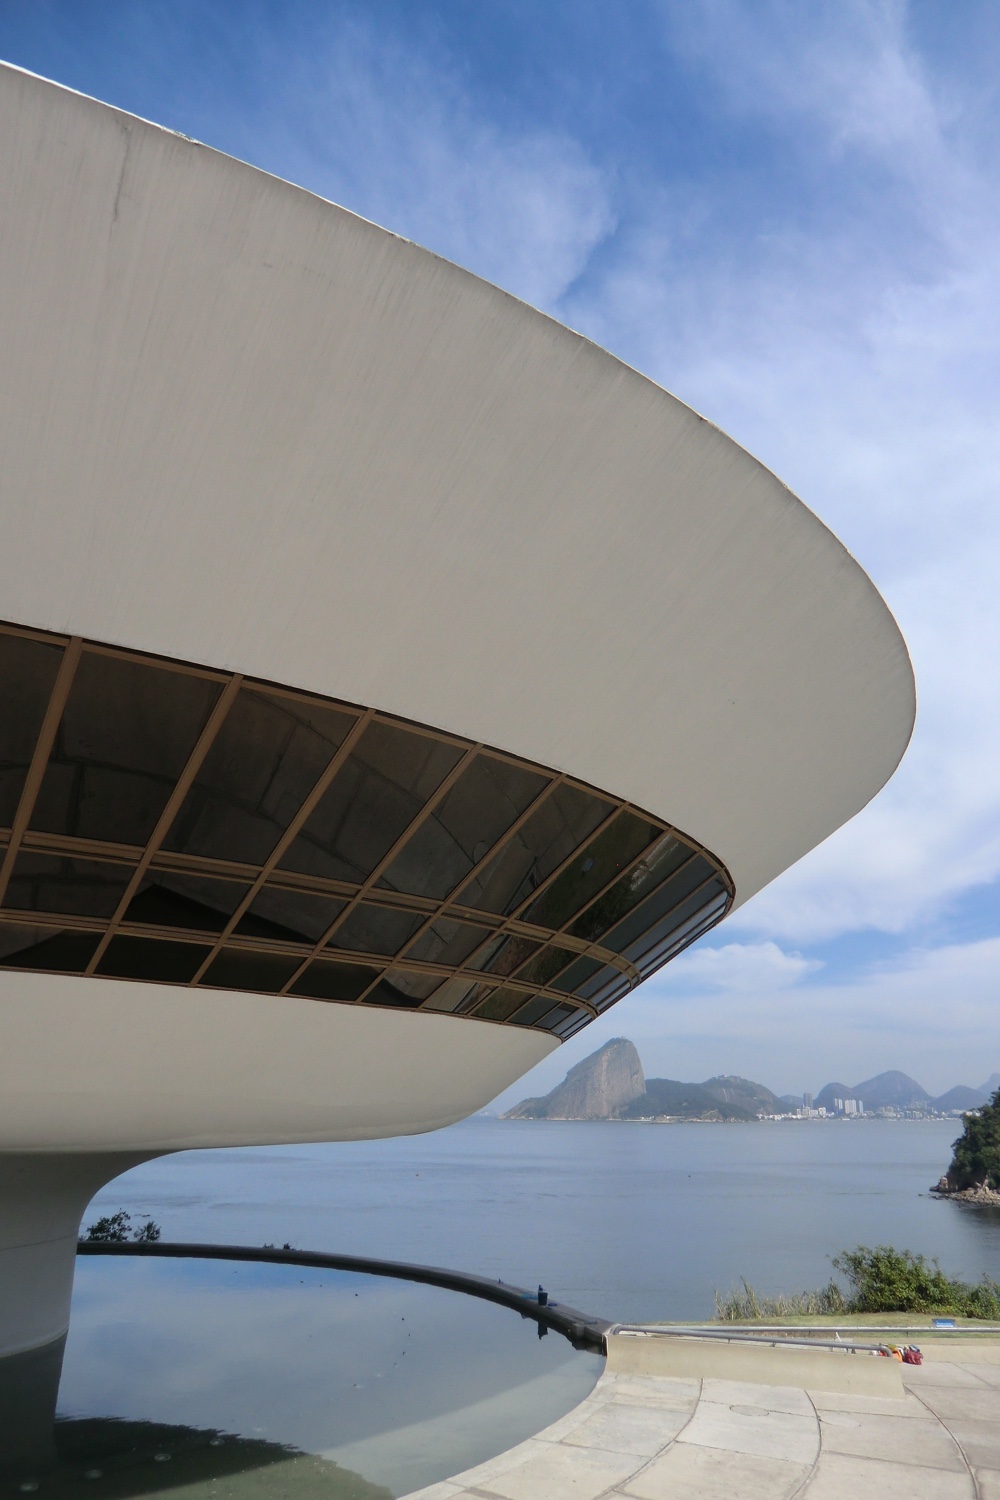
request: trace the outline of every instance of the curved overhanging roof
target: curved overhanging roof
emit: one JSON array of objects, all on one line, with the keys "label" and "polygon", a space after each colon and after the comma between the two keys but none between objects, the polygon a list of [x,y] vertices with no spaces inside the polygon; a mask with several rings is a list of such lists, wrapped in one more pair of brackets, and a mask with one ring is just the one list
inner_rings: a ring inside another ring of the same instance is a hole
[{"label": "curved overhanging roof", "polygon": [[0,70],[0,181],[4,549],[0,550],[0,618],[261,677],[375,707],[564,771],[669,820],[721,858],[742,901],[864,806],[892,773],[912,730],[915,691],[905,645],[881,597],[837,540],[776,478],[710,423],[601,349],[469,273],[323,200],[200,145],[13,68]]}]

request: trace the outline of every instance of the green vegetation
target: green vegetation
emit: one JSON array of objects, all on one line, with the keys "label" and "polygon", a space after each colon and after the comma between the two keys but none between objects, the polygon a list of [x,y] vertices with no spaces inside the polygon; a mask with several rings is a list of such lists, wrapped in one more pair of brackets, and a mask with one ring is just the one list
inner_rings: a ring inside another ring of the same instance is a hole
[{"label": "green vegetation", "polygon": [[122,1209],[113,1214],[101,1217],[88,1227],[81,1236],[81,1240],[92,1242],[103,1242],[122,1243],[130,1240],[136,1242],[145,1243],[158,1241],[161,1236],[160,1227],[147,1215],[142,1222],[132,1226],[131,1216]]},{"label": "green vegetation", "polygon": [[1000,1320],[1000,1283],[986,1276],[976,1286],[947,1277],[936,1260],[889,1246],[857,1247],[833,1257],[832,1266],[849,1282],[846,1292],[834,1279],[823,1289],[770,1298],[761,1296],[743,1279],[740,1287],[725,1296],[716,1293],[717,1318],[724,1321],[746,1321],[802,1315],[873,1314],[910,1312],[944,1314],[977,1319]]},{"label": "green vegetation", "polygon": [[953,1144],[953,1159],[946,1175],[949,1185],[954,1192],[983,1185],[995,1191],[1000,1191],[1000,1089],[996,1089],[989,1102],[976,1113],[965,1116],[963,1133]]}]

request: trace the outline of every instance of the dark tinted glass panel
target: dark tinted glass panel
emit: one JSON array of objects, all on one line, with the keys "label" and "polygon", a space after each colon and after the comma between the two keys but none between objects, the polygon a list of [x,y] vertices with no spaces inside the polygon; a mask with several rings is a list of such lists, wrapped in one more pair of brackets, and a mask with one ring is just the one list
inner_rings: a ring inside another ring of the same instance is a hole
[{"label": "dark tinted glass panel", "polygon": [[423,1008],[445,1012],[464,1012],[469,1009],[473,1008],[480,995],[485,992],[485,987],[464,979],[446,980],[426,1002]]},{"label": "dark tinted glass panel", "polygon": [[524,991],[505,988],[501,988],[494,991],[479,1003],[473,1012],[477,1018],[499,1021],[506,1020],[525,1003],[525,998],[529,998]]},{"label": "dark tinted glass panel", "polygon": [[82,972],[90,961],[99,941],[99,935],[41,927],[20,926],[4,923],[0,927],[0,965],[21,969],[34,969],[58,972]]},{"label": "dark tinted glass panel", "polygon": [[12,825],[27,772],[63,654],[59,647],[10,636],[0,636],[0,826],[8,827]]},{"label": "dark tinted glass panel", "polygon": [[350,713],[244,687],[237,697],[166,840],[165,847],[188,853],[258,865],[265,861],[327,766],[356,720]]},{"label": "dark tinted glass panel", "polygon": [[691,848],[671,835],[665,835],[658,840],[653,849],[584,912],[569,928],[571,934],[587,941],[602,941],[602,935],[649,894],[694,857]]},{"label": "dark tinted glass panel", "polygon": [[554,1009],[554,1003],[551,996],[539,996],[529,1001],[520,1009],[513,1013],[510,1019],[514,1024],[526,1026],[533,1026]]},{"label": "dark tinted glass panel", "polygon": [[551,1030],[564,1040],[585,1025],[590,1018],[587,1011],[575,1010],[566,1015],[550,1015],[543,1024],[544,1028]]},{"label": "dark tinted glass panel", "polygon": [[143,980],[185,984],[191,980],[210,950],[207,946],[121,935],[113,937],[95,971],[102,975]]},{"label": "dark tinted glass panel", "polygon": [[558,1033],[565,1024],[574,1019],[578,1013],[575,1007],[564,1006],[560,1005],[546,1015],[536,1024],[542,1029]]},{"label": "dark tinted glass panel", "polygon": [[577,959],[571,966],[551,982],[551,987],[566,992],[575,992],[588,980],[601,971],[604,966],[600,960],[592,957],[583,957]]},{"label": "dark tinted glass panel", "polygon": [[379,973],[378,969],[354,964],[318,960],[313,962],[291,988],[292,994],[322,999],[353,1001],[369,986]]},{"label": "dark tinted glass panel", "polygon": [[720,882],[713,881],[706,889],[694,894],[667,915],[647,933],[630,945],[625,955],[635,963],[644,976],[660,965],[677,948],[685,944],[701,931],[707,929],[724,908],[726,896]]},{"label": "dark tinted glass panel", "polygon": [[574,993],[577,997],[587,1000],[596,1006],[610,1004],[609,998],[618,999],[630,989],[629,979],[619,970],[609,965],[602,968],[583,984],[574,988]]},{"label": "dark tinted glass panel", "polygon": [[13,908],[110,918],[116,910],[132,873],[128,866],[48,855],[22,851],[16,861],[3,905]]},{"label": "dark tinted glass panel", "polygon": [[274,954],[245,952],[238,949],[224,949],[211,964],[200,982],[205,986],[270,993],[275,993],[281,989],[300,965],[301,959]]},{"label": "dark tinted glass panel", "polygon": [[523,966],[517,973],[517,978],[526,982],[542,986],[547,985],[578,956],[574,952],[549,945]]},{"label": "dark tinted glass panel", "polygon": [[623,954],[636,939],[644,934],[709,879],[715,877],[715,870],[705,859],[696,855],[643,901],[632,909],[626,917],[601,938],[602,946]]},{"label": "dark tinted glass panel", "polygon": [[419,828],[379,881],[386,887],[441,900],[454,891],[546,785],[547,778],[481,753],[467,768],[432,815]]},{"label": "dark tinted glass panel", "polygon": [[280,862],[282,867],[306,873],[359,883],[368,878],[462,756],[462,749],[399,727],[372,722],[312,814],[304,828]]},{"label": "dark tinted glass panel", "polygon": [[392,909],[371,903],[361,903],[353,909],[339,926],[330,940],[330,947],[394,956],[425,919],[424,915]]},{"label": "dark tinted glass panel", "polygon": [[491,940],[483,951],[474,955],[469,962],[468,967],[501,975],[510,975],[537,952],[540,946],[538,942],[514,936],[498,936]]},{"label": "dark tinted glass panel", "polygon": [[254,936],[283,941],[317,943],[347,903],[342,899],[265,887],[257,896],[234,930],[241,935]]},{"label": "dark tinted glass panel", "polygon": [[194,931],[220,933],[250,887],[245,884],[155,870],[146,876],[139,891],[130,903],[123,920],[128,923],[184,928]]},{"label": "dark tinted glass panel", "polygon": [[[524,921],[551,928],[561,928],[640,853],[654,842],[659,830],[648,821],[624,810],[600,833],[582,849],[579,856],[567,868],[524,913]],[[596,931],[602,931],[609,924],[605,921]],[[596,913],[601,903],[590,910]]]},{"label": "dark tinted glass panel", "polygon": [[387,972],[367,998],[368,1002],[375,1004],[396,1005],[414,1008],[418,1006],[443,984],[442,976],[425,975],[398,969]]},{"label": "dark tinted glass panel", "polygon": [[418,960],[446,965],[460,966],[483,942],[489,935],[489,929],[441,917],[408,949],[408,956]]},{"label": "dark tinted glass panel", "polygon": [[578,788],[561,784],[544,801],[481,874],[464,889],[458,898],[460,904],[505,914],[512,912],[588,837],[611,810],[612,804]]},{"label": "dark tinted glass panel", "polygon": [[145,845],[196,743],[221,689],[218,683],[154,665],[83,652],[30,824],[35,829],[133,845]]}]

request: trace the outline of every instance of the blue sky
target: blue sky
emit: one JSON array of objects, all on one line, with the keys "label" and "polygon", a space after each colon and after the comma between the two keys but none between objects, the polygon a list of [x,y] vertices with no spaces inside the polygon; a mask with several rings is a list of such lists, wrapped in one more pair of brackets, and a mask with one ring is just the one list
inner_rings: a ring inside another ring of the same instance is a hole
[{"label": "blue sky", "polygon": [[1000,565],[1000,327],[1000,8],[992,0],[903,4],[893,0],[630,0],[626,6],[575,0],[379,0],[363,4],[7,0],[0,10],[0,56],[249,160],[411,237],[549,311],[633,364],[714,420],[773,469],[841,536],[881,589],[909,640],[921,703],[914,742],[894,782],[868,809],[691,951],[536,1071],[527,1090],[548,1088],[574,1060],[615,1033],[633,1038],[649,1073],[688,1078],[738,1071],[790,1092],[901,1066],[934,1091],[1000,1070]]}]

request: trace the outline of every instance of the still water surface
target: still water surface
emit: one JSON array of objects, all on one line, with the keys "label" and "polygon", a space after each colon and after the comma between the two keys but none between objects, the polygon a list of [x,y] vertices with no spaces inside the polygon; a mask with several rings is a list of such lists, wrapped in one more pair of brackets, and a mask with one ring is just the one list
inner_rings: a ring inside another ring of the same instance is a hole
[{"label": "still water surface", "polygon": [[[112,1182],[94,1201],[85,1221],[120,1207],[160,1223],[165,1239],[299,1246],[466,1269],[531,1287],[544,1282],[554,1299],[614,1320],[688,1319],[712,1316],[714,1290],[729,1288],[744,1275],[761,1292],[820,1286],[830,1276],[829,1256],[858,1243],[889,1243],[937,1256],[950,1274],[1000,1277],[1000,1215],[932,1199],[927,1190],[945,1168],[958,1125],[949,1122],[808,1122],[721,1126],[502,1122],[481,1117],[427,1137],[294,1148],[242,1149],[172,1155]],[[173,1433],[188,1434],[193,1444],[210,1428],[244,1442],[289,1446],[340,1464],[332,1482],[295,1461],[280,1470],[285,1494],[300,1471],[303,1495],[404,1494],[500,1451],[546,1425],[585,1396],[600,1372],[601,1360],[575,1351],[557,1336],[540,1339],[515,1313],[438,1289],[360,1276],[269,1266],[85,1259],[79,1265],[60,1401],[62,1418],[173,1424]],[[141,1439],[147,1448],[187,1442],[189,1437]],[[155,1455],[134,1472],[153,1473]]]},{"label": "still water surface", "polygon": [[144,1165],[109,1185],[94,1202],[91,1216],[120,1207],[154,1216],[168,1239],[280,1244],[449,1266],[532,1286],[541,1280],[554,1296],[597,1316],[620,1320],[704,1318],[712,1314],[714,1289],[727,1290],[743,1275],[766,1294],[822,1285],[830,1276],[829,1256],[858,1243],[890,1243],[936,1256],[950,1273],[975,1280],[986,1272],[1000,1279],[1000,1213],[935,1200],[926,1191],[946,1168],[958,1122],[816,1122],[731,1125],[504,1122],[480,1117],[431,1135],[373,1142],[180,1154]]}]

